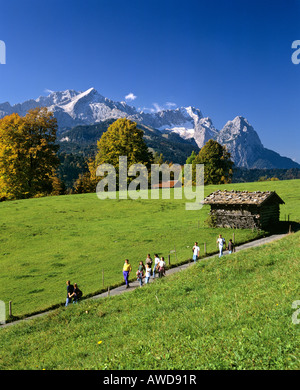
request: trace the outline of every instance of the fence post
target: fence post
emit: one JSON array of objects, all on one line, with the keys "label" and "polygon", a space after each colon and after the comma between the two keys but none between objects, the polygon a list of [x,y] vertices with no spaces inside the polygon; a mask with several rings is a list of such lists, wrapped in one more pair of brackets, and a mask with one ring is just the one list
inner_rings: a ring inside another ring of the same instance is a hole
[{"label": "fence post", "polygon": [[170,265],[170,253],[168,256],[168,265]]},{"label": "fence post", "polygon": [[110,295],[110,287],[108,285],[108,292],[107,293],[109,297]]},{"label": "fence post", "polygon": [[13,316],[12,315],[12,301],[9,301],[9,317]]}]

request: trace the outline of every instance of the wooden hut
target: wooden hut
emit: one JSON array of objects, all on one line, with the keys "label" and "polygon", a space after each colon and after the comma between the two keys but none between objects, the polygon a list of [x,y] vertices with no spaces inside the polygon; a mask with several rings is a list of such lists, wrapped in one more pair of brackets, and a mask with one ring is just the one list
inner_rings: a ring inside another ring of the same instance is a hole
[{"label": "wooden hut", "polygon": [[265,192],[255,191],[256,192],[240,191],[225,191],[217,191],[212,193],[204,199],[203,203],[211,206],[210,214],[215,225],[219,227],[240,228],[244,229],[248,228],[267,229],[278,223],[280,214],[279,205],[285,202],[274,192],[269,191]]}]

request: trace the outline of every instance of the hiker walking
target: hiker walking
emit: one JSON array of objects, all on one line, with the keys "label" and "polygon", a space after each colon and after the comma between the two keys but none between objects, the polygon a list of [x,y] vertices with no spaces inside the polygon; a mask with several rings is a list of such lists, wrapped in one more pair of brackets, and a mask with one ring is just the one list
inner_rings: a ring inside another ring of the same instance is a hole
[{"label": "hiker walking", "polygon": [[219,259],[223,254],[223,247],[226,243],[225,239],[223,238],[221,234],[219,234],[219,238],[217,239],[217,243],[219,246]]},{"label": "hiker walking", "polygon": [[195,263],[198,260],[199,256],[200,249],[198,245],[198,242],[195,242],[195,243],[192,250],[193,250],[193,259]]},{"label": "hiker walking", "polygon": [[158,254],[155,254],[154,260],[153,275],[153,280],[155,277],[155,272],[158,272],[158,265],[160,261],[160,257],[159,259]]},{"label": "hiker walking", "polygon": [[148,284],[150,279],[151,273],[151,266],[148,264],[146,264],[145,280],[145,283]]},{"label": "hiker walking", "polygon": [[70,280],[67,280],[66,285],[67,283],[67,296],[65,305],[66,307],[71,303],[72,299],[72,295],[74,291],[74,287],[70,282]]},{"label": "hiker walking", "polygon": [[232,239],[229,239],[228,246],[227,250],[228,248],[229,254],[230,254],[234,252],[235,252],[235,247],[232,241]]},{"label": "hiker walking", "polygon": [[152,264],[152,259],[150,254],[148,254],[146,260],[145,261],[146,265],[149,264],[151,268]]},{"label": "hiker walking", "polygon": [[160,261],[158,265],[159,278],[160,278],[165,275],[165,268],[166,264],[164,260],[164,257],[161,257]]},{"label": "hiker walking", "polygon": [[74,289],[72,295],[71,293],[71,297],[73,300],[73,304],[77,304],[79,300],[82,296],[82,292],[78,287],[77,283],[74,283]]},{"label": "hiker walking", "polygon": [[123,268],[123,276],[125,281],[126,287],[127,288],[129,288],[129,277],[130,273],[132,270],[132,268],[130,264],[128,259],[125,259],[125,262]]},{"label": "hiker walking", "polygon": [[139,282],[141,288],[143,284],[143,279],[144,275],[145,267],[143,263],[143,261],[140,261],[136,275],[137,275],[137,279]]}]

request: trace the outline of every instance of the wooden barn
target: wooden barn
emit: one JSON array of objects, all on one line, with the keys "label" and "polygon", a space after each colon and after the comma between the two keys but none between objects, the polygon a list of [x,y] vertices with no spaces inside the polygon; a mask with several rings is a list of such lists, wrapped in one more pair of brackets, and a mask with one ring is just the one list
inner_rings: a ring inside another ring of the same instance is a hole
[{"label": "wooden barn", "polygon": [[218,227],[262,229],[266,230],[279,222],[279,218],[280,212],[279,208],[280,204],[284,204],[284,201],[274,192],[263,192],[257,191],[253,192],[243,191],[225,191],[217,191],[212,193],[204,199],[203,203],[211,206],[210,214],[213,222]]}]

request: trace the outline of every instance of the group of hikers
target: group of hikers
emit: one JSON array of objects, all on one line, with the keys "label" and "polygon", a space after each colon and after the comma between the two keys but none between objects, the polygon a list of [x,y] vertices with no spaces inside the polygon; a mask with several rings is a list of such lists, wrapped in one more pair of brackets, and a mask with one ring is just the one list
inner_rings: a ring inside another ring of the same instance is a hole
[{"label": "group of hikers", "polygon": [[[149,253],[145,261],[145,266],[143,261],[139,262],[138,270],[136,272],[136,276],[141,288],[143,284],[143,280],[144,278],[147,285],[150,281],[151,274],[154,280],[156,273],[159,278],[164,277],[166,270],[166,264],[163,256],[159,257],[157,253],[154,256],[154,261]],[[67,283],[67,297],[65,306],[68,306],[71,302],[76,303],[82,296],[82,291],[78,287],[77,283],[71,284],[69,280],[65,283]],[[226,247],[226,241],[220,233],[217,242],[219,249],[219,257],[223,256],[223,251],[224,247],[230,254],[235,251],[235,248],[231,238]],[[129,288],[129,280],[130,272],[132,272],[132,267],[127,258],[125,261],[123,268],[123,275],[126,287]],[[200,248],[197,241],[192,248],[193,254],[193,261],[195,262],[199,259],[200,253]]]},{"label": "group of hikers", "polygon": [[[165,269],[166,264],[163,257],[159,257],[156,253],[154,256],[154,261],[149,253],[145,261],[145,266],[143,261],[139,262],[138,270],[136,272],[137,279],[141,288],[143,284],[143,279],[145,279],[145,283],[148,284],[150,280],[151,274],[154,280],[157,273],[160,278],[165,275],[166,270]],[[231,238],[229,239],[228,246],[226,246],[226,241],[220,233],[217,243],[219,248],[219,256],[220,258],[223,254],[224,245],[229,254],[235,251],[235,248]],[[125,261],[123,268],[123,275],[126,287],[129,288],[129,278],[132,267],[127,258]],[[200,248],[197,241],[192,248],[193,254],[193,259],[195,263],[200,255]]]},{"label": "group of hikers", "polygon": [[225,249],[229,251],[227,252],[230,254],[234,252],[235,252],[235,247],[232,241],[232,239],[229,239],[228,245],[226,248],[226,242],[225,238],[223,238],[221,234],[219,234],[219,238],[217,239],[217,243],[219,247],[219,256],[220,258],[223,254],[223,250],[225,245]]},{"label": "group of hikers", "polygon": [[[145,266],[143,261],[139,262],[138,270],[136,272],[137,279],[141,288],[143,284],[143,279],[145,279],[145,283],[148,284],[150,280],[151,274],[152,274],[154,280],[157,273],[159,278],[164,276],[166,271],[165,270],[166,264],[162,255],[159,259],[158,253],[154,255],[154,261],[149,253],[145,261]],[[132,272],[132,267],[127,258],[125,261],[123,268],[123,275],[126,287],[129,288],[129,277],[131,270]],[[151,268],[153,264],[153,269]]]},{"label": "group of hikers", "polygon": [[[220,233],[219,236],[216,242],[218,244],[219,252],[219,258],[224,255],[223,254],[224,247],[225,245],[225,249],[228,250],[229,255],[235,251],[234,243],[233,245],[232,239],[229,239],[228,246],[226,246],[226,242],[225,237],[224,239]],[[198,245],[198,242],[195,242],[195,243],[192,250],[193,250],[193,260],[196,261],[198,260],[200,252],[200,249]]]},{"label": "group of hikers", "polygon": [[74,283],[74,285],[71,284],[69,279],[66,283],[67,285],[67,296],[65,306],[67,306],[72,302],[76,304],[82,296],[82,292],[78,287],[77,283]]}]

